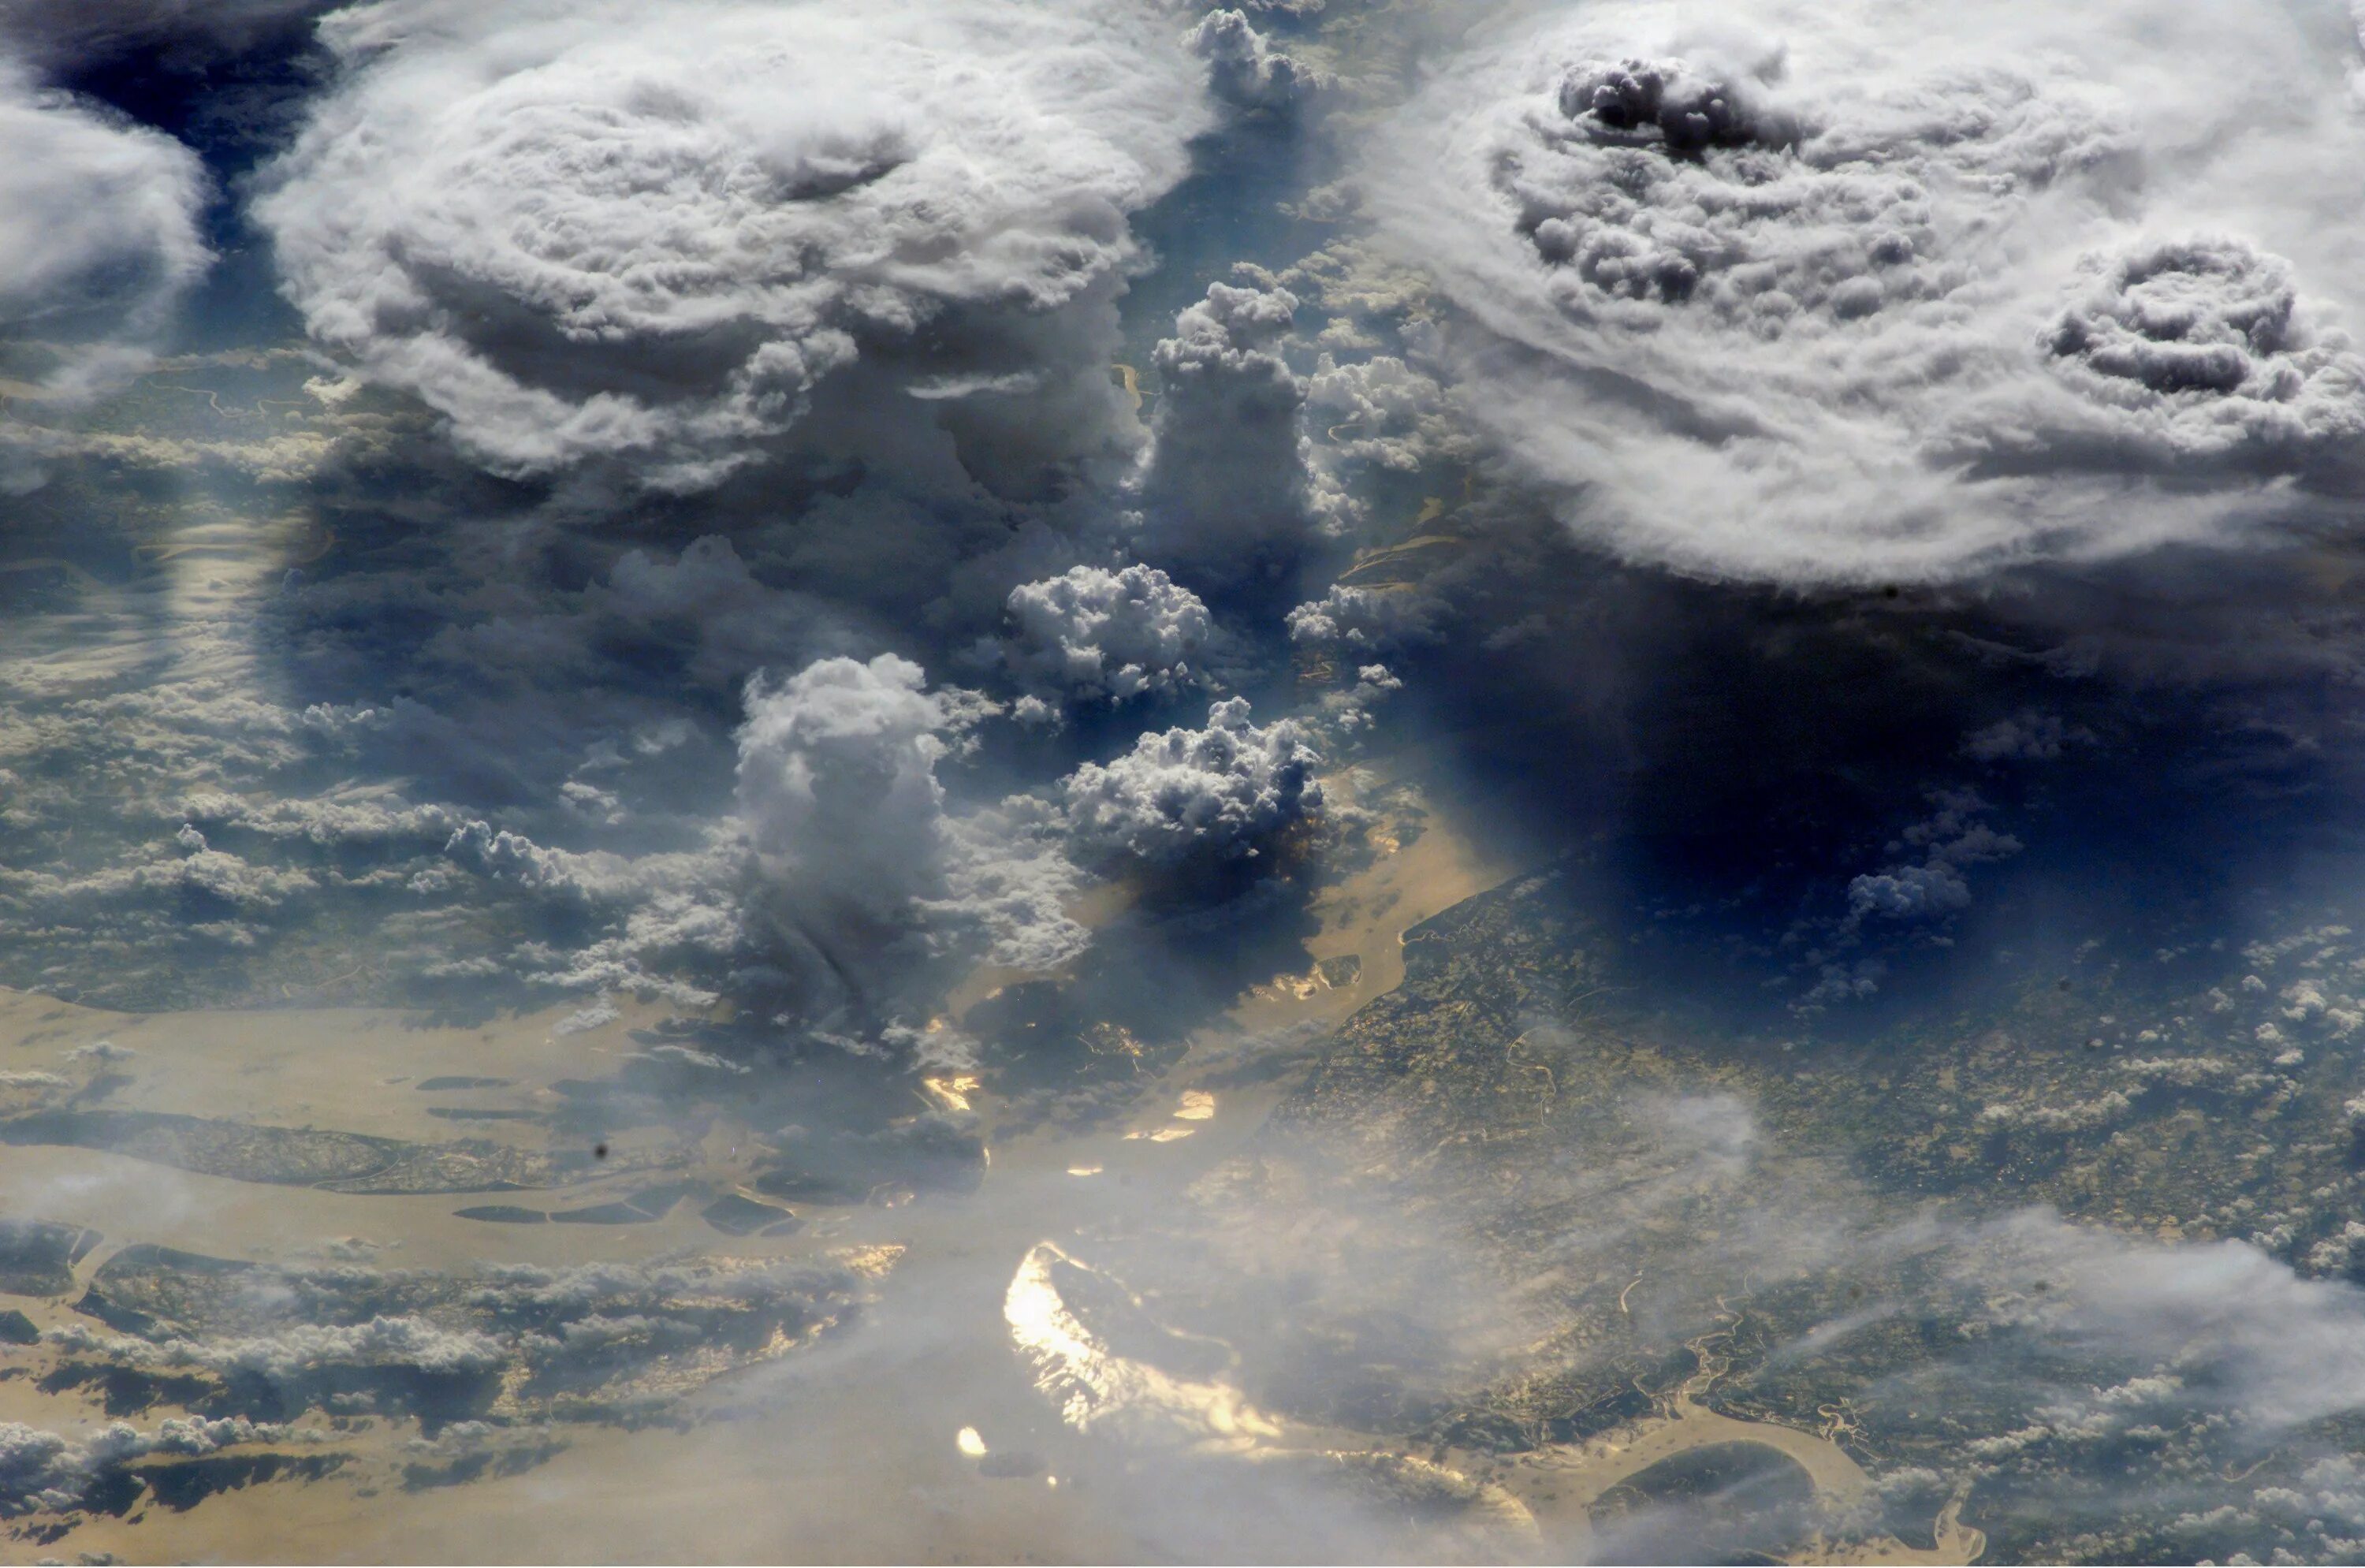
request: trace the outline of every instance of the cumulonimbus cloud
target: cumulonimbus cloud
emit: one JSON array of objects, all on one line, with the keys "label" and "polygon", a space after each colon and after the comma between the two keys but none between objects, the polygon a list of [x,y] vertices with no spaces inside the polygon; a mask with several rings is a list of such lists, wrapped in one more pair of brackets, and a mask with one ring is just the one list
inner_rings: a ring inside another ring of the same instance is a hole
[{"label": "cumulonimbus cloud", "polygon": [[961,816],[950,812],[936,769],[994,709],[975,694],[952,688],[929,691],[921,667],[892,655],[866,661],[842,657],[816,661],[779,685],[751,684],[739,744],[738,802],[749,838],[771,872],[781,903],[804,937],[882,994],[891,989],[884,975],[919,957],[970,952],[1014,968],[1050,969],[1078,955],[1089,939],[1062,910],[1080,879],[1050,838],[990,812]]},{"label": "cumulonimbus cloud", "polygon": [[1716,36],[1684,30],[1670,4],[1596,6],[1469,53],[1412,104],[1381,150],[1405,177],[1369,182],[1393,246],[1434,274],[1464,318],[1452,359],[1487,389],[1470,410],[1521,470],[1563,495],[1567,517],[1625,554],[1709,576],[1802,582],[1951,577],[2032,555],[2111,555],[2170,538],[2222,538],[2358,484],[2365,368],[2337,328],[2352,256],[2318,235],[2345,149],[2365,151],[2365,129],[2298,7],[2184,8],[2166,28],[2133,27],[2125,7],[1743,5]]},{"label": "cumulonimbus cloud", "polygon": [[531,476],[617,455],[661,488],[704,487],[806,418],[821,384],[835,377],[831,405],[883,401],[915,421],[1014,397],[1115,409],[1102,357],[1114,330],[1113,297],[1138,255],[1126,218],[1182,177],[1187,141],[1210,114],[1192,62],[1147,6],[979,0],[766,5],[730,0],[475,6],[441,0],[385,0],[336,14],[322,29],[346,73],[274,174],[256,211],[274,235],[287,289],[315,339],[450,417],[455,439],[494,471]]}]

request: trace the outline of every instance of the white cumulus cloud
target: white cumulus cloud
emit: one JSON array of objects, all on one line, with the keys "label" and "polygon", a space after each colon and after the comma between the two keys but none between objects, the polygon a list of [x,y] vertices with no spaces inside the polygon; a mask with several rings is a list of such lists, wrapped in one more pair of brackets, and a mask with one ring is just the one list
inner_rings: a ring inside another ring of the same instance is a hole
[{"label": "white cumulus cloud", "polygon": [[1322,809],[1324,791],[1313,774],[1320,760],[1302,726],[1291,719],[1257,726],[1246,700],[1233,699],[1212,704],[1205,729],[1176,728],[1141,734],[1131,750],[1106,764],[1085,764],[1060,786],[1070,837],[1081,859],[1098,864],[1128,856],[1160,865],[1194,858],[1229,858],[1256,853],[1258,846]]},{"label": "white cumulus cloud", "polygon": [[1204,675],[1193,666],[1215,631],[1206,604],[1156,567],[1135,564],[1118,569],[1080,565],[1057,577],[1022,585],[1011,592],[1006,605],[1014,628],[1002,654],[1012,672],[1037,688],[1082,699],[1126,699],[1145,694],[1163,694],[1201,683]]}]

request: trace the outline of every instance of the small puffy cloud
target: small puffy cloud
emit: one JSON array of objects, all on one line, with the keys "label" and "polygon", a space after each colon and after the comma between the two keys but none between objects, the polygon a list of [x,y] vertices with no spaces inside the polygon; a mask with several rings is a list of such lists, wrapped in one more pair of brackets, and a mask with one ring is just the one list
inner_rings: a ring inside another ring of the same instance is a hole
[{"label": "small puffy cloud", "polygon": [[303,839],[320,846],[445,841],[465,824],[450,809],[437,805],[413,806],[398,799],[389,789],[354,787],[322,797],[285,797],[254,801],[217,791],[193,794],[184,799],[181,811],[187,820],[174,838],[186,849],[205,850],[206,834],[195,823],[253,833],[274,839]]},{"label": "small puffy cloud", "polygon": [[1941,860],[1921,865],[1906,866],[1856,877],[1849,886],[1849,905],[1853,917],[1875,914],[1900,920],[1929,918],[1959,912],[1971,904],[1970,890],[1956,866]]},{"label": "small puffy cloud", "polygon": [[63,1059],[70,1064],[90,1061],[105,1064],[127,1061],[139,1055],[135,1048],[122,1046],[111,1039],[102,1039],[68,1049]]},{"label": "small puffy cloud", "polygon": [[[1460,310],[1440,361],[1485,393],[1467,411],[1581,532],[1631,556],[1709,577],[1815,583],[1952,578],[2035,556],[2109,557],[2171,540],[2239,539],[2354,488],[2365,431],[2365,366],[2332,325],[2350,256],[2316,241],[2333,189],[2365,144],[2297,7],[2270,6],[2245,19],[2192,7],[2158,30],[2129,6],[1950,7],[1939,4],[1728,6],[1714,37],[1686,27],[1670,3],[1621,0],[1507,31],[1445,68],[1373,147],[1395,177],[1365,182],[1392,248],[1430,273]],[[2292,493],[2259,493],[2273,476],[2300,481]]]},{"label": "small puffy cloud", "polygon": [[1258,727],[1244,699],[1214,703],[1205,729],[1175,728],[1142,734],[1132,750],[1105,764],[1085,764],[1059,785],[1068,834],[1080,859],[1095,864],[1128,857],[1168,865],[1196,858],[1243,857],[1322,808],[1324,792],[1313,774],[1320,760],[1300,725],[1290,719]]},{"label": "small puffy cloud", "polygon": [[1973,899],[1962,868],[2011,857],[2023,847],[2019,840],[1977,819],[1990,808],[1974,792],[1965,791],[1940,792],[1933,815],[1908,828],[1890,850],[1920,849],[1924,857],[1920,863],[1897,865],[1854,878],[1847,891],[1851,924],[1876,915],[1904,922],[1940,918],[1967,909]]},{"label": "small puffy cloud", "polygon": [[0,166],[0,205],[10,216],[0,240],[0,329],[13,338],[37,340],[57,352],[50,389],[69,396],[82,394],[142,363],[141,346],[163,330],[173,308],[211,261],[197,225],[207,185],[196,155],[173,140],[63,93],[41,88],[0,51],[0,140],[10,151]]},{"label": "small puffy cloud", "polygon": [[1162,695],[1203,683],[1205,676],[1193,666],[1213,636],[1214,625],[1205,602],[1156,567],[1136,564],[1115,570],[1086,565],[1013,589],[1007,602],[1014,631],[1002,645],[1001,657],[1012,673],[1033,688],[1083,700]]},{"label": "small puffy cloud", "polygon": [[1341,364],[1326,352],[1308,380],[1308,406],[1313,420],[1327,431],[1330,452],[1339,461],[1366,464],[1393,472],[1413,473],[1433,458],[1468,456],[1470,443],[1459,422],[1449,415],[1447,395],[1439,381],[1392,354]]},{"label": "small puffy cloud", "polygon": [[1976,730],[1966,736],[1962,748],[1964,756],[1980,762],[2057,759],[2068,746],[2095,745],[2096,735],[2083,726],[2067,724],[2059,715],[2031,709]]},{"label": "small puffy cloud", "polygon": [[635,880],[629,862],[614,855],[582,855],[544,846],[512,829],[498,829],[484,820],[471,820],[454,828],[443,846],[445,855],[490,877],[511,881],[526,889],[566,893],[589,902],[631,889]]},{"label": "small puffy cloud", "polygon": [[1354,685],[1323,695],[1320,712],[1342,735],[1351,735],[1373,725],[1376,709],[1404,689],[1405,682],[1383,664],[1365,664],[1356,668]]},{"label": "small puffy cloud", "polygon": [[565,1036],[596,1030],[619,1021],[622,1014],[612,1000],[603,995],[590,1004],[571,1012],[554,1025],[552,1032],[555,1036]]},{"label": "small puffy cloud", "polygon": [[[709,974],[720,960],[740,952],[748,939],[742,909],[745,845],[730,828],[717,828],[702,850],[631,857],[605,852],[578,853],[539,844],[523,834],[476,819],[453,831],[443,851],[451,861],[499,883],[511,884],[575,916],[598,919],[600,934],[582,947],[566,952],[535,944],[521,945],[505,962],[484,956],[428,966],[424,973],[447,978],[486,978],[510,971],[531,982],[577,991],[628,991],[666,995],[689,1006],[712,1002],[717,993],[683,976]],[[448,885],[443,879],[423,876],[412,879],[414,891],[442,894]],[[597,1019],[600,1002],[577,1016]]]},{"label": "small puffy cloud", "polygon": [[1297,605],[1285,617],[1291,640],[1310,646],[1365,653],[1437,640],[1437,625],[1445,614],[1444,603],[1415,587],[1363,588],[1333,584],[1321,599]]},{"label": "small puffy cloud", "polygon": [[1321,84],[1321,77],[1283,51],[1274,50],[1243,11],[1231,8],[1209,11],[1183,39],[1186,48],[1207,63],[1209,90],[1216,96],[1243,109],[1285,111]]},{"label": "small puffy cloud", "polygon": [[753,1070],[746,1065],[680,1044],[666,1043],[652,1047],[646,1051],[639,1054],[646,1058],[708,1071],[720,1071],[736,1075],[746,1075]]},{"label": "small puffy cloud", "polygon": [[55,909],[137,903],[196,894],[252,912],[272,910],[287,900],[316,891],[320,883],[303,868],[256,863],[226,852],[201,848],[172,859],[133,861],[80,874],[0,870],[0,890],[36,907]]},{"label": "small puffy cloud", "polygon": [[1143,5],[824,0],[788,7],[730,0],[471,6],[437,0],[379,0],[331,17],[321,35],[347,67],[256,206],[310,333],[372,377],[414,392],[452,420],[454,438],[497,473],[543,476],[612,455],[661,488],[704,488],[806,419],[825,380],[831,418],[923,426],[1003,398],[1053,398],[1069,433],[1107,434],[1114,403],[1104,368],[1114,297],[1138,253],[1126,219],[1180,179],[1207,109],[1185,58]]},{"label": "small puffy cloud", "polygon": [[1006,968],[1034,972],[1053,970],[1077,958],[1090,944],[1090,934],[1066,913],[1083,880],[1051,828],[1030,812],[988,810],[950,820],[943,892],[919,903],[936,948],[977,955]]}]

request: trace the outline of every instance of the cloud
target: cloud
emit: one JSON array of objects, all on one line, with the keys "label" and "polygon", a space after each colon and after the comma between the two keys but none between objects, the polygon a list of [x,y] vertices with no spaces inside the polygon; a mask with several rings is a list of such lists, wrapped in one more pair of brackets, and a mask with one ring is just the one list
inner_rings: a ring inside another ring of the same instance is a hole
[{"label": "cloud", "polygon": [[213,1385],[199,1399],[223,1424],[166,1423],[159,1437],[199,1453],[209,1428],[221,1442],[285,1433],[248,1424],[252,1414],[372,1410],[420,1416],[424,1424],[484,1414],[499,1397],[505,1419],[532,1421],[598,1399],[643,1407],[728,1368],[830,1328],[851,1304],[862,1277],[827,1257],[802,1263],[686,1258],[649,1263],[598,1262],[563,1269],[495,1265],[454,1275],[352,1266],[280,1268],[213,1260],[163,1249],[133,1249],[101,1269],[99,1290],[131,1332],[107,1332],[84,1321],[50,1330],[44,1339],[72,1360],[131,1372],[197,1375]]},{"label": "cloud", "polygon": [[140,51],[153,51],[166,70],[200,70],[219,56],[240,53],[262,39],[333,8],[336,0],[6,0],[0,4],[0,36],[46,70],[56,71]]},{"label": "cloud", "polygon": [[2059,315],[2044,344],[2056,377],[2078,400],[2032,399],[2026,425],[1980,430],[1969,437],[2007,463],[2018,455],[2035,462],[2098,447],[2135,465],[2171,471],[2238,460],[2258,476],[2353,470],[2365,430],[2365,359],[2350,350],[2344,333],[2315,328],[2300,297],[2291,264],[2238,238],[2218,236],[2155,242],[2089,258],[2082,267],[2089,284]]},{"label": "cloud", "polygon": [[185,894],[196,894],[249,911],[264,911],[318,889],[318,880],[304,869],[256,864],[225,852],[201,848],[174,858],[133,861],[76,876],[38,871],[0,871],[0,886],[11,899],[20,899],[39,908],[73,908],[94,903],[173,899]]},{"label": "cloud", "polygon": [[1856,876],[1848,886],[1849,920],[1852,924],[1872,914],[1907,921],[1939,917],[1961,912],[1971,904],[1972,895],[1962,868],[2014,857],[2024,847],[2018,839],[1975,819],[1990,808],[1972,791],[1942,792],[1936,799],[1938,809],[1931,817],[1908,828],[1890,852],[1917,848],[1925,852],[1920,864],[1893,865],[1881,871]]},{"label": "cloud", "polygon": [[881,1003],[914,961],[959,953],[1027,969],[1054,968],[1084,949],[1086,935],[1061,909],[1079,879],[1040,824],[992,811],[955,817],[936,769],[994,709],[977,694],[951,688],[928,692],[921,667],[890,654],[864,662],[844,657],[818,660],[777,687],[752,683],[739,738],[738,801],[741,816],[790,931],[813,946],[863,1002]]},{"label": "cloud", "polygon": [[1939,858],[1922,864],[1896,867],[1881,872],[1860,875],[1852,880],[1848,892],[1851,917],[1877,914],[1905,921],[1959,913],[1972,902],[1969,888],[1954,863]]},{"label": "cloud", "polygon": [[603,995],[591,1003],[570,1013],[553,1026],[552,1032],[555,1036],[563,1036],[597,1030],[620,1020],[622,1014],[611,1000]]},{"label": "cloud", "polygon": [[286,1441],[312,1433],[296,1434],[284,1425],[255,1423],[242,1417],[218,1418],[190,1417],[165,1419],[153,1433],[143,1433],[126,1422],[113,1421],[79,1441],[17,1421],[0,1422],[0,1517],[17,1517],[36,1511],[64,1512],[80,1507],[93,1484],[129,1462],[155,1453],[196,1457],[233,1444]]},{"label": "cloud", "polygon": [[901,921],[913,896],[925,896],[941,886],[946,848],[945,793],[935,768],[989,711],[981,698],[956,689],[930,693],[920,667],[891,654],[863,662],[846,657],[817,661],[777,687],[751,686],[739,739],[738,801],[757,851],[779,862],[781,876],[815,907],[844,906],[881,923]]},{"label": "cloud", "polygon": [[1438,637],[1437,624],[1448,612],[1442,601],[1418,588],[1365,588],[1334,583],[1321,599],[1297,605],[1286,615],[1286,627],[1293,641],[1318,647],[1333,647],[1362,653],[1433,641]]},{"label": "cloud", "polygon": [[1103,863],[1127,857],[1167,866],[1193,858],[1232,858],[1257,854],[1259,846],[1321,810],[1324,791],[1312,774],[1320,760],[1297,722],[1284,719],[1261,728],[1251,721],[1248,700],[1233,699],[1212,704],[1205,729],[1174,728],[1140,735],[1132,749],[1104,765],[1087,763],[1059,785],[1069,839],[1085,863]]},{"label": "cloud", "polygon": [[[1470,50],[1412,102],[1371,154],[1406,176],[1366,182],[1390,246],[1432,274],[1462,314],[1442,362],[1487,391],[1469,413],[1578,530],[1631,557],[1708,576],[1810,583],[1952,577],[2035,556],[2114,556],[2172,539],[2247,539],[2270,521],[2304,521],[2356,485],[2365,381],[2335,322],[2353,257],[2317,239],[2339,171],[2365,143],[2298,8],[2191,9],[2158,31],[2118,4],[2077,8],[1743,5],[1712,35],[1683,29],[1672,6],[1641,0],[1503,34]],[[2271,476],[2300,480],[2297,491],[2259,492]]]},{"label": "cloud", "polygon": [[2115,1240],[2104,1248],[2047,1214],[2035,1211],[1996,1222],[1995,1233],[2038,1259],[2051,1251],[2078,1287],[2063,1302],[2030,1310],[2032,1325],[2068,1339],[2135,1351],[2191,1372],[2195,1387],[2207,1387],[2253,1429],[2282,1430],[2365,1406],[2365,1364],[2355,1350],[2357,1326],[2365,1310],[2365,1292],[2346,1282],[2303,1279],[2285,1263],[2245,1242],[2232,1240],[2171,1249]]},{"label": "cloud", "polygon": [[1989,763],[2009,760],[2052,760],[2059,758],[2069,746],[2096,745],[2097,737],[2086,727],[2068,725],[2058,714],[2032,709],[1990,723],[1965,736],[1962,754],[1975,760]]},{"label": "cloud", "polygon": [[[442,958],[445,939],[411,958],[428,959],[423,972],[431,978],[487,979],[507,972],[534,984],[577,991],[624,990],[669,997],[686,1005],[704,1005],[717,998],[712,986],[729,960],[744,956],[751,938],[745,919],[747,847],[731,825],[711,825],[703,846],[691,851],[631,857],[602,851],[581,853],[544,846],[514,830],[472,819],[453,832],[443,851],[450,862],[514,889],[576,921],[588,916],[598,935],[580,945],[563,948],[538,942],[521,942],[502,959],[478,952],[469,958]],[[443,894],[450,879],[422,872],[408,883],[414,893]]]},{"label": "cloud", "polygon": [[94,104],[41,86],[0,52],[0,139],[11,151],[0,172],[0,201],[11,217],[0,241],[0,332],[43,344],[55,358],[45,377],[49,392],[72,397],[86,396],[145,363],[144,348],[166,327],[173,308],[211,262],[197,222],[208,188],[196,155],[167,136],[129,123]]},{"label": "cloud", "polygon": [[1287,290],[1247,287],[1211,283],[1205,298],[1176,315],[1175,336],[1160,341],[1153,353],[1162,389],[1153,455],[1143,485],[1148,521],[1139,543],[1144,554],[1191,581],[1234,582],[1270,567],[1302,543],[1312,526],[1307,502],[1306,446],[1299,418],[1308,389],[1278,351],[1291,329],[1298,299]]},{"label": "cloud", "polygon": [[1341,365],[1326,352],[1309,379],[1308,407],[1317,421],[1326,426],[1333,459],[1409,474],[1433,459],[1470,456],[1470,443],[1459,420],[1449,413],[1447,395],[1440,383],[1396,356],[1384,354]]},{"label": "cloud", "polygon": [[1136,564],[1115,570],[1088,565],[1013,589],[1006,603],[1014,632],[1002,643],[1001,657],[1013,675],[1035,689],[1082,700],[1168,694],[1205,683],[1205,674],[1194,666],[1215,633],[1206,604],[1159,569]]},{"label": "cloud", "polygon": [[484,8],[427,0],[387,0],[338,14],[322,29],[347,73],[273,175],[255,210],[273,233],[288,290],[315,339],[449,417],[455,440],[496,473],[544,476],[615,455],[663,489],[707,487],[817,412],[846,440],[868,420],[926,430],[1007,398],[1065,416],[1074,452],[1111,433],[1115,395],[1103,367],[1114,328],[1110,301],[1138,257],[1126,220],[1185,172],[1185,142],[1206,122],[1202,93],[1145,6],[990,1],[764,6],[729,0]]},{"label": "cloud", "polygon": [[1382,663],[1356,666],[1354,685],[1323,693],[1319,711],[1333,737],[1348,740],[1374,726],[1377,710],[1404,689],[1405,682]]},{"label": "cloud", "polygon": [[1218,97],[1240,108],[1284,112],[1322,85],[1322,78],[1285,53],[1273,50],[1242,10],[1211,9],[1183,39],[1184,46],[1207,63],[1209,89]]}]

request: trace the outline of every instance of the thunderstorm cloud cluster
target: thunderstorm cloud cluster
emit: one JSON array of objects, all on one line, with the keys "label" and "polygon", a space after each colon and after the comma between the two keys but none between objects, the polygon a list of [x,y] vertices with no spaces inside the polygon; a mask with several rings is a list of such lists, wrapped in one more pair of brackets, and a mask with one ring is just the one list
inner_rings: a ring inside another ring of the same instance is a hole
[{"label": "thunderstorm cloud cluster", "polygon": [[[0,1336],[106,1421],[0,1424],[0,1530],[105,1517],[131,1475],[326,1479],[372,1421],[403,1429],[406,1497],[557,1463],[568,1421],[728,1447],[668,1401],[728,1372],[716,1431],[809,1397],[894,1449],[906,1420],[965,1484],[1097,1475],[1043,1556],[1781,1555],[1809,1538],[1705,1536],[1694,1504],[1620,1481],[1567,1507],[1514,1484],[1536,1455],[1732,1411],[1820,1411],[1824,1525],[1928,1552],[2339,1559],[2365,1541],[2363,906],[2365,617],[2365,14],[2347,0],[0,0],[0,1002],[110,1009],[107,1038],[34,1032],[0,1073],[0,1145],[169,1169],[158,1225],[230,1225],[212,1182],[434,1209],[411,1246],[350,1236],[219,1264],[156,1237],[80,1239],[92,1177],[40,1182],[0,1219],[0,1285],[39,1284]],[[141,1016],[353,1018],[381,1100],[516,1090],[511,1029],[566,1069],[519,1105],[420,1100],[432,1148],[380,1103],[340,1131],[308,1046],[283,1126],[120,1098],[185,1081]],[[995,1555],[1005,1521],[894,1510],[847,1552]],[[475,1031],[482,1076],[392,1062],[402,1031]],[[1022,1446],[955,1399],[1048,1423]],[[1791,1519],[1745,1484],[1732,1517]]]}]

